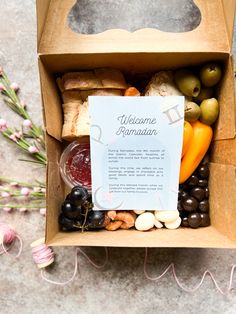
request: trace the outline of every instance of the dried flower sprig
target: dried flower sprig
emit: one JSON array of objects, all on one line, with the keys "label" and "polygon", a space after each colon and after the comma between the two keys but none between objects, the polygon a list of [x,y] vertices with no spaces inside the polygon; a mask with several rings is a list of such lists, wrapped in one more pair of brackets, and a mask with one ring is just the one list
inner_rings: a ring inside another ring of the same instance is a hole
[{"label": "dried flower sprig", "polygon": [[30,209],[31,210],[39,210],[41,215],[45,215],[46,211],[45,204],[45,192],[46,194],[45,184],[39,183],[34,184],[19,182],[15,180],[8,179],[4,178],[0,178],[1,185],[0,188],[0,209],[1,209],[7,212],[11,212],[16,209],[21,212],[26,212]]},{"label": "dried flower sprig", "polygon": [[6,138],[14,143],[21,149],[29,155],[32,159],[33,160],[28,160],[22,159],[20,160],[36,163],[43,165],[47,165],[47,160],[45,154],[41,151],[36,142],[32,143],[27,140],[21,130],[16,129],[8,128],[7,123],[4,119],[0,119],[0,133]]},{"label": "dried flower sprig", "polygon": [[5,72],[0,67],[0,91],[3,96],[3,98],[5,102],[8,106],[11,109],[24,119],[23,125],[26,129],[26,131],[24,135],[26,138],[29,137],[34,139],[41,144],[44,149],[45,147],[45,143],[44,132],[41,126],[36,126],[38,125],[34,124],[27,110],[27,108],[25,102],[20,99],[18,95],[19,87],[17,83],[11,83],[8,78]]},{"label": "dried flower sprig", "polygon": [[0,177],[0,184],[9,184],[9,186],[20,186],[29,187],[35,189],[42,189],[42,190],[45,194],[46,183],[36,180],[35,183],[28,183],[20,181],[10,178]]}]

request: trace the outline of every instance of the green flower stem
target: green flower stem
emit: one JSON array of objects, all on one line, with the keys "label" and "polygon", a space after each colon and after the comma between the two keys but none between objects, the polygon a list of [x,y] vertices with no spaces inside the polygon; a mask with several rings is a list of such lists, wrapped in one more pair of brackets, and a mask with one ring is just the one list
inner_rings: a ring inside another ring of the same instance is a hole
[{"label": "green flower stem", "polygon": [[6,182],[8,183],[15,182],[20,186],[30,187],[35,188],[33,187],[45,188],[46,186],[46,184],[42,182],[37,182],[37,184],[34,184],[23,182],[13,179],[2,177],[0,177],[0,182]]},{"label": "green flower stem", "polygon": [[29,205],[25,205],[19,206],[19,204],[0,204],[0,208],[20,208],[35,209],[39,209],[44,207],[43,205],[39,206],[41,205],[35,205],[33,206]]}]

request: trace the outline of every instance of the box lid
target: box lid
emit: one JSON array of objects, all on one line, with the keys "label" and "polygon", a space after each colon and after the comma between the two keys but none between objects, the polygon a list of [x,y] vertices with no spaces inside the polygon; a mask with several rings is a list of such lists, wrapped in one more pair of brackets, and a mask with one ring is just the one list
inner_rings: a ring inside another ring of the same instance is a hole
[{"label": "box lid", "polygon": [[71,30],[68,25],[68,15],[72,8],[76,4],[76,0],[37,0],[38,43],[38,54],[45,54],[83,53],[136,52],[213,52],[231,53],[232,41],[236,0],[194,0],[195,5],[198,7],[201,13],[201,20],[199,25],[193,30],[188,32],[174,33],[164,32],[156,29],[146,28],[131,32],[121,29],[111,29],[98,34],[86,35],[77,33]]}]

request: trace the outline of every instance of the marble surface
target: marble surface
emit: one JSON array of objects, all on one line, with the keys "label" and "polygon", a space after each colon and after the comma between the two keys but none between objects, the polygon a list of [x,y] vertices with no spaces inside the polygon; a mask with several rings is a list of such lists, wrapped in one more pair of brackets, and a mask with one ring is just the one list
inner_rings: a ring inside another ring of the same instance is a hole
[{"label": "marble surface", "polygon": [[[121,249],[117,248],[109,249],[109,263],[103,270],[97,270],[90,266],[83,257],[79,257],[80,270],[73,283],[66,286],[54,286],[43,281],[38,270],[32,262],[30,247],[31,242],[44,235],[44,218],[37,212],[32,212],[24,215],[17,212],[10,214],[0,211],[1,220],[13,225],[19,232],[23,240],[23,252],[21,257],[17,260],[5,255],[0,256],[0,313],[37,314],[46,313],[50,314],[79,313],[83,314],[102,313],[120,313],[124,314],[169,312],[176,313],[232,314],[236,312],[236,295],[224,297],[215,290],[211,281],[208,277],[201,288],[194,294],[188,294],[180,290],[176,285],[171,274],[167,275],[157,283],[145,279],[143,272],[144,249]],[[0,0],[0,64],[8,74],[12,81],[20,82],[21,91],[35,122],[42,123],[36,47],[36,31],[35,0]],[[229,278],[230,267],[236,260],[236,250],[172,249],[156,249],[150,251],[148,269],[152,275],[158,275],[170,262],[175,261],[177,273],[182,283],[192,287],[199,281],[201,275],[206,268],[210,268],[216,277],[222,288],[226,288]],[[31,181],[37,177],[43,179],[45,174],[44,168],[32,167],[19,161],[20,155],[18,150],[1,138],[0,143],[0,170],[1,176],[13,177],[20,180]],[[57,254],[55,265],[48,269],[47,276],[55,280],[66,280],[71,276],[74,266],[74,248],[58,248],[54,250]],[[0,104],[0,116],[5,118],[13,126],[21,120],[6,108],[1,99]],[[104,253],[102,249],[87,248],[86,251],[99,262],[103,261]]]}]

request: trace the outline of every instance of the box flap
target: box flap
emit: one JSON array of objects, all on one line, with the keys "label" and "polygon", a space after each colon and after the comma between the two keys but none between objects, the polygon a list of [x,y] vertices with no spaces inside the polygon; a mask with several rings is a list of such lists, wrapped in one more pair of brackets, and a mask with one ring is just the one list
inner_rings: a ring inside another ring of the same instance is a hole
[{"label": "box flap", "polygon": [[[39,54],[64,53],[81,53],[124,52],[213,52],[223,52],[230,53],[231,49],[232,27],[234,11],[234,1],[228,0],[213,0],[209,1],[201,0],[195,0],[194,2],[201,12],[201,21],[199,26],[193,30],[185,33],[169,33],[154,29],[148,28],[138,30],[132,33],[121,29],[116,29],[108,30],[99,34],[89,35],[84,35],[73,32],[68,25],[68,15],[76,1],[74,0],[51,0],[50,3],[47,16],[39,46]],[[42,14],[40,14],[39,35],[42,30]],[[46,11],[46,6],[42,6],[44,14]],[[49,0],[44,2],[49,3]],[[39,4],[43,1],[38,1]]]},{"label": "box flap", "polygon": [[222,4],[224,12],[225,20],[228,36],[229,44],[232,50],[232,42],[234,27],[234,18],[235,14],[236,0],[222,0]]},{"label": "box flap", "polygon": [[39,45],[43,30],[47,15],[48,10],[50,3],[51,0],[36,0],[36,4],[37,22],[37,47],[39,51]]}]

